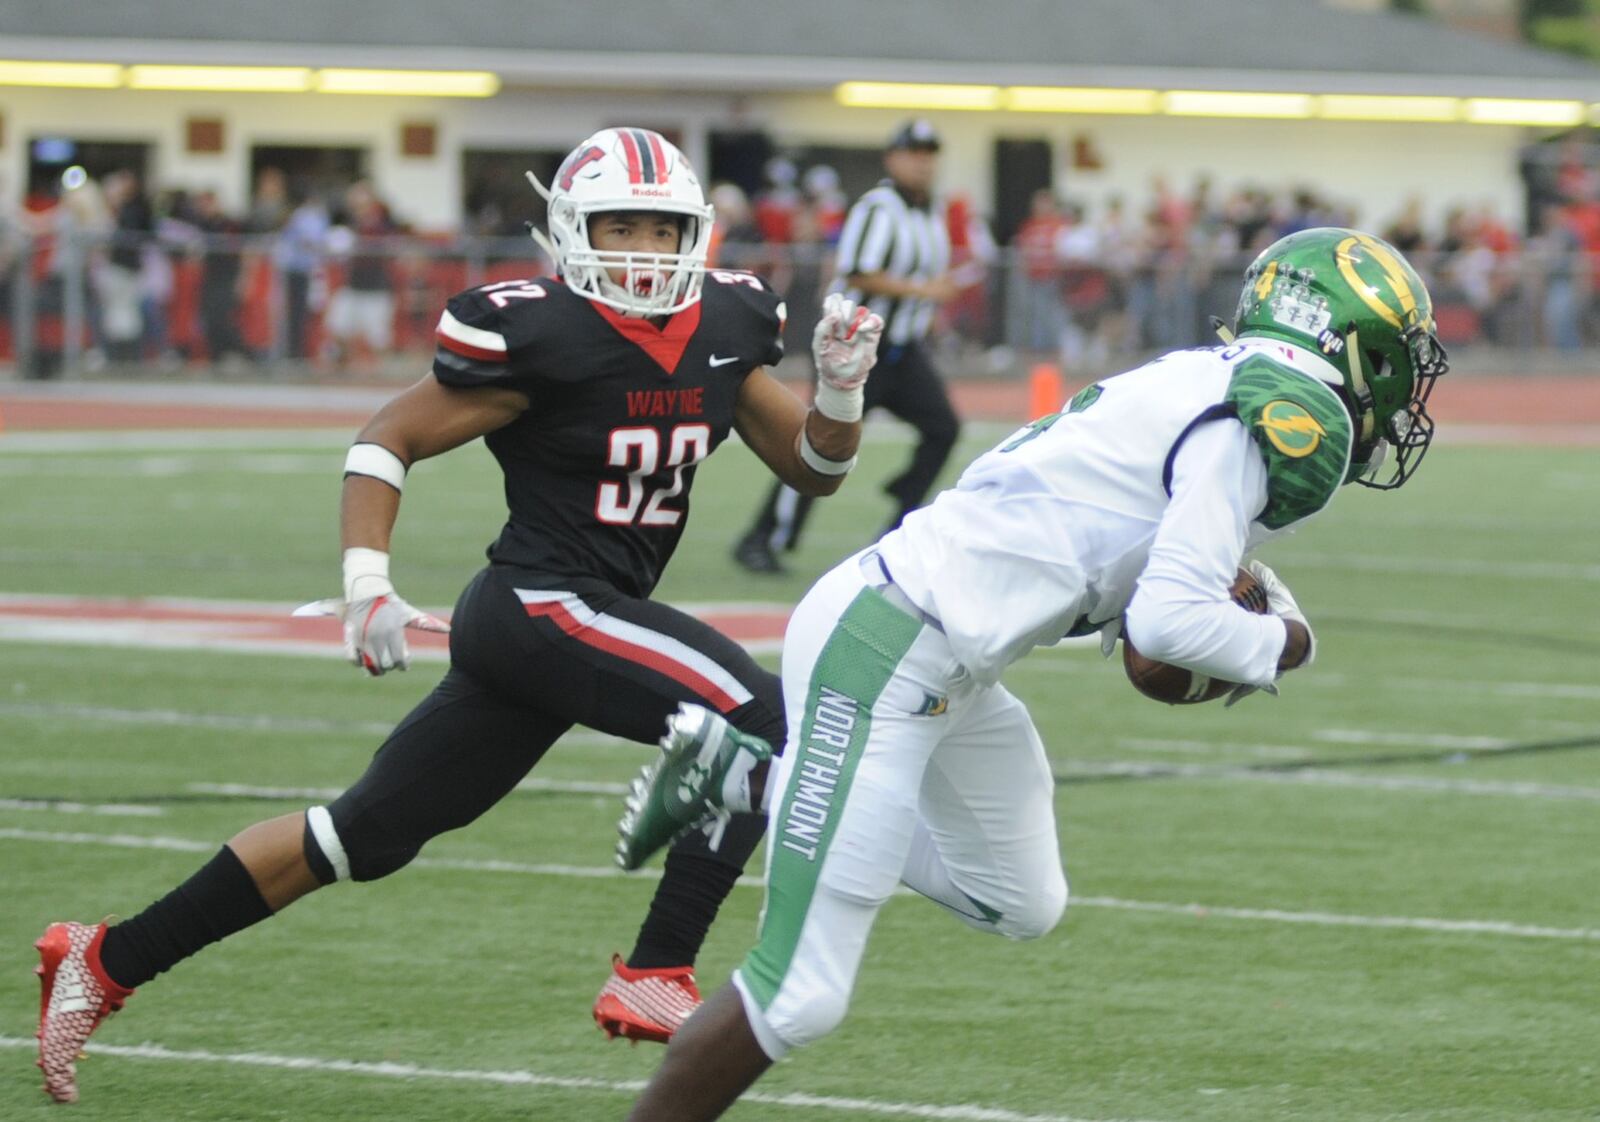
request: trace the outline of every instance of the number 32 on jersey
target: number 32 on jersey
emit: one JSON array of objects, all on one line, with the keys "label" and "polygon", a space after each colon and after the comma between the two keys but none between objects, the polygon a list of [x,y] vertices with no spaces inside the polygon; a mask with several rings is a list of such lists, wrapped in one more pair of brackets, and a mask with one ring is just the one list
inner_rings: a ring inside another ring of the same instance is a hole
[{"label": "number 32 on jersey", "polygon": [[[597,520],[608,525],[676,526],[685,514],[682,508],[664,506],[666,501],[680,494],[684,488],[683,471],[705,459],[710,454],[711,428],[705,423],[676,424],[668,434],[664,460],[661,431],[651,426],[614,428],[609,435],[607,465],[628,471],[626,482],[604,481],[599,484],[595,509]],[[652,476],[670,469],[670,483],[649,487]]]}]

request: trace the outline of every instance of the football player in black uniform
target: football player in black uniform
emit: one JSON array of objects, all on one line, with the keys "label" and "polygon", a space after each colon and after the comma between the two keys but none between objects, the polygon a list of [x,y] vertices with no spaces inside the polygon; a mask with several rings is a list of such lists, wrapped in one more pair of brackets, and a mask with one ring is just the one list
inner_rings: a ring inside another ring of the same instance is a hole
[{"label": "football player in black uniform", "polygon": [[[862,388],[883,326],[879,317],[836,299],[826,307],[813,344],[822,379],[810,409],[764,369],[781,358],[784,305],[755,275],[704,268],[713,215],[683,154],[655,132],[621,127],[600,131],[571,152],[548,190],[548,239],[559,277],[491,284],[453,297],[440,319],[433,372],[382,408],[361,431],[346,460],[341,515],[345,597],[324,603],[343,617],[348,656],[374,676],[408,664],[405,628],[447,628],[399,598],[389,578],[388,547],[408,466],[482,436],[504,472],[509,520],[454,609],[448,673],[380,747],[363,777],[331,804],[261,822],[240,832],[196,874],[135,917],[117,924],[54,923],[42,937],[40,1055],[48,1093],[59,1102],[77,1099],[74,1063],[87,1036],[141,984],[209,945],[338,880],[376,880],[407,865],[431,837],[466,825],[503,798],[573,724],[648,743],[685,700],[722,713],[734,726],[781,744],[784,716],[778,680],[712,627],[649,598],[683,531],[696,466],[735,430],[780,479],[803,492],[833,493],[853,463],[860,432]],[[697,832],[676,845],[629,963],[617,962],[594,1013],[609,1034],[665,1040],[699,1000],[690,970],[708,926],[760,836],[762,819],[751,813],[735,819],[715,849]]]}]

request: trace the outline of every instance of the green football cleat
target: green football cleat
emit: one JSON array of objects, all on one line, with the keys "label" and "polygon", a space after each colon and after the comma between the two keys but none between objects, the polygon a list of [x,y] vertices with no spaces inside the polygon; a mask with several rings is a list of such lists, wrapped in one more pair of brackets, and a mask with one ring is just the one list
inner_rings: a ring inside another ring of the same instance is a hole
[{"label": "green football cleat", "polygon": [[651,855],[691,829],[710,822],[714,849],[729,815],[748,806],[727,806],[730,772],[743,779],[755,764],[772,758],[772,749],[763,739],[735,731],[723,717],[700,706],[685,703],[667,720],[667,731],[661,740],[662,756],[632,781],[618,829],[621,836],[616,848],[616,862],[627,871],[639,868]]}]

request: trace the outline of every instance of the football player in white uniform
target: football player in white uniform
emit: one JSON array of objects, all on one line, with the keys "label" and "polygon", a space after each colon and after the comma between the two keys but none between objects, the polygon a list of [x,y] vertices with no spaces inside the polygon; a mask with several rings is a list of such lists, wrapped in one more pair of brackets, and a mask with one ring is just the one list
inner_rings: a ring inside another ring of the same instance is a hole
[{"label": "football player in white uniform", "polygon": [[953,489],[820,579],[796,610],[785,638],[782,671],[789,739],[764,785],[758,781],[766,749],[705,710],[685,710],[671,720],[662,760],[637,783],[621,826],[620,863],[630,868],[704,813],[743,809],[731,793],[755,790],[769,807],[768,892],[758,943],[733,976],[681,1029],[629,1118],[684,1122],[718,1117],[778,1057],[833,1030],[843,1017],[877,909],[902,882],[978,929],[1020,939],[1044,935],[1061,919],[1067,898],[1053,813],[1054,784],[1042,742],[1024,706],[998,682],[1005,668],[1037,645],[1099,631],[1108,654],[1121,627],[1144,655],[1262,690],[1313,657],[1313,634],[1284,584],[1259,566],[1272,611],[1256,616],[1228,598],[1241,558],[1260,542],[1322,510],[1344,482],[1396,488],[1414,473],[1434,433],[1424,402],[1446,364],[1423,281],[1391,245],[1359,231],[1321,227],[1273,243],[1248,268],[1233,328],[1224,345],[1180,351],[1082,390],[1059,413],[1040,418],[973,462]]}]

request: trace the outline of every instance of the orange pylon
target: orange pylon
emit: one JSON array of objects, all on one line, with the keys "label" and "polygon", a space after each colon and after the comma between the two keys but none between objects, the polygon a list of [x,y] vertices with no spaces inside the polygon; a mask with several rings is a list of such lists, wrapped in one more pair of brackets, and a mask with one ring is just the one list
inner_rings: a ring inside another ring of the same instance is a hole
[{"label": "orange pylon", "polygon": [[1042,362],[1032,366],[1029,377],[1029,394],[1028,417],[1031,419],[1060,411],[1065,401],[1065,389],[1062,374],[1059,368],[1052,363]]}]

